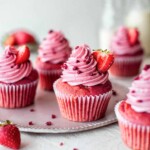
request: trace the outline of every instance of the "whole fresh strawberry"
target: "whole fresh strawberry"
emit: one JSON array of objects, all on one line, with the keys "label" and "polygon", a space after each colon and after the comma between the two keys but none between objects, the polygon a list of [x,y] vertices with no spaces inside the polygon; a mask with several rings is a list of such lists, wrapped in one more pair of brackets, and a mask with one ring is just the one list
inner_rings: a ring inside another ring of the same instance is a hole
[{"label": "whole fresh strawberry", "polygon": [[15,46],[27,44],[36,44],[36,41],[34,37],[33,38],[33,34],[32,36],[29,32],[22,30],[18,30],[10,34],[5,37],[3,42],[4,46],[10,45],[11,46]]},{"label": "whole fresh strawberry", "polygon": [[99,71],[99,72],[103,73],[108,72],[106,71],[110,68],[114,61],[114,57],[112,53],[110,51],[106,50],[95,50],[95,52],[94,50],[92,54],[93,56],[97,62],[97,68]]},{"label": "whole fresh strawberry", "polygon": [[27,32],[25,31],[20,31],[22,30],[18,31],[17,31],[12,34],[12,36],[16,37],[15,38],[15,42],[16,40],[17,45],[21,45],[31,43],[35,43],[35,40],[33,36]]},{"label": "whole fresh strawberry", "polygon": [[19,149],[21,144],[21,139],[19,129],[13,124],[9,121],[7,121],[0,124],[0,144],[7,147],[14,149]]}]

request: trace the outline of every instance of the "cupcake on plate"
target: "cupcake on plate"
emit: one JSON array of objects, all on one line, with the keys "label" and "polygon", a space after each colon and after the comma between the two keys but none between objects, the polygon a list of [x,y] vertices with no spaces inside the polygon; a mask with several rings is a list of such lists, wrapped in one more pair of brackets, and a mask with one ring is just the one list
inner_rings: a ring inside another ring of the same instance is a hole
[{"label": "cupcake on plate", "polygon": [[2,45],[5,46],[13,46],[18,47],[22,45],[27,45],[29,47],[30,51],[37,51],[38,47],[38,43],[33,34],[32,35],[29,31],[23,30],[17,30],[15,31],[10,33],[5,36],[2,42]]},{"label": "cupcake on plate", "polygon": [[112,87],[111,83],[108,78],[109,75],[107,71],[113,62],[113,55],[106,50],[104,51],[98,50],[91,53],[91,50],[89,46],[86,45],[76,46],[67,62],[63,64],[63,70],[61,78],[58,79],[54,84],[54,89],[61,113],[63,117],[73,121],[84,122],[97,120],[105,116],[105,113],[110,99],[112,94]]},{"label": "cupcake on plate", "polygon": [[32,65],[29,59],[30,53],[29,48],[26,46],[22,46],[17,49],[13,47],[7,46],[4,53],[2,57],[0,57],[0,107],[7,108],[19,108],[27,106],[33,104],[37,85],[38,81],[38,75],[37,71],[33,69]]},{"label": "cupcake on plate", "polygon": [[137,150],[150,150],[150,65],[146,65],[143,70],[141,74],[135,78],[133,82],[129,92],[127,95],[127,99],[121,102],[116,105],[115,110],[119,123],[120,128],[122,136],[122,138],[125,144],[132,149]]},{"label": "cupcake on plate", "polygon": [[61,67],[63,63],[67,60],[71,52],[71,49],[68,41],[60,31],[56,31],[50,30],[46,38],[45,37],[39,48],[39,53],[38,57],[36,61],[36,67],[39,73],[40,80],[39,84],[41,89],[48,90],[53,90],[53,82],[59,78],[62,72]]},{"label": "cupcake on plate", "polygon": [[139,40],[139,33],[137,29],[136,28],[132,28],[120,27],[112,39],[112,41],[110,47],[114,55],[115,59],[115,61],[110,70],[111,74],[115,76],[125,77],[134,76],[138,74],[143,57],[143,49]]}]

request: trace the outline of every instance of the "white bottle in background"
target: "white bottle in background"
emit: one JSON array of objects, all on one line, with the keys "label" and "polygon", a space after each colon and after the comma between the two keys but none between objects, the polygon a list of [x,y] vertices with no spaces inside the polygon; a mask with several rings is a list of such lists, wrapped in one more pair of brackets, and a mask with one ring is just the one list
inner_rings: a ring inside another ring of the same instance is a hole
[{"label": "white bottle in background", "polygon": [[104,49],[109,49],[111,38],[113,34],[114,30],[114,11],[113,9],[111,0],[107,0],[105,4],[105,6],[102,16],[100,16],[101,18],[101,28],[99,30],[99,48]]},{"label": "white bottle in background", "polygon": [[100,28],[99,35],[99,48],[104,49],[108,49],[109,51],[110,45],[110,44],[112,36],[114,33],[113,29],[105,28],[101,29]]},{"label": "white bottle in background", "polygon": [[146,10],[135,10],[128,14],[128,15],[125,22],[126,22],[126,25],[130,27],[137,27],[139,29],[140,33],[141,43],[145,51],[146,55],[150,55],[150,9]]},{"label": "white bottle in background", "polygon": [[101,17],[101,22],[100,27],[101,27],[99,31],[99,47],[103,49],[108,49],[110,48],[110,44],[112,37],[112,36],[117,28],[118,28],[118,26],[122,25],[123,21],[124,9],[125,8],[121,6],[124,6],[126,2],[124,1],[117,1],[117,3],[116,4],[116,0],[105,0],[104,10],[100,17]]}]

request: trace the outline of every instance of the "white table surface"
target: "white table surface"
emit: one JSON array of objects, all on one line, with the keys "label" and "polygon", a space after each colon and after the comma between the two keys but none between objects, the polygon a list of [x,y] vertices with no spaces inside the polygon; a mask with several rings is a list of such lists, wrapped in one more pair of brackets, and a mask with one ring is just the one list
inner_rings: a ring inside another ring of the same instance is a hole
[{"label": "white table surface", "polygon": [[[60,134],[45,134],[25,133],[21,133],[22,142],[21,149],[24,150],[74,150],[72,149],[76,148],[79,150],[129,150],[123,143],[121,138],[119,129],[117,123],[108,126],[95,129],[78,133]],[[132,80],[132,78],[124,79],[126,78],[122,78],[118,79],[114,78],[112,79],[117,81],[116,82],[120,83],[128,87],[130,84]],[[145,58],[145,59],[142,66],[147,63],[150,63],[150,58]],[[0,150],[8,150],[7,148],[0,146]],[[32,54],[31,59],[35,61],[35,55]],[[62,141],[64,144],[63,146],[59,146]]]}]

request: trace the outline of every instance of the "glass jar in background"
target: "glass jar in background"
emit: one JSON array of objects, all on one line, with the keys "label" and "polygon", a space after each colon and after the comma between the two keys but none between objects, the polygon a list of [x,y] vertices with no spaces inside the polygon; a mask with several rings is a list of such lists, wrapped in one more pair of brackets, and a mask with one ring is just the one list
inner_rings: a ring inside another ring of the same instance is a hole
[{"label": "glass jar in background", "polygon": [[141,43],[145,51],[146,56],[147,55],[150,55],[150,4],[149,0],[145,0],[139,1],[141,0],[136,0],[134,4],[134,6],[127,15],[126,19],[125,20],[125,24],[130,27],[137,27],[139,29],[140,33]]}]

